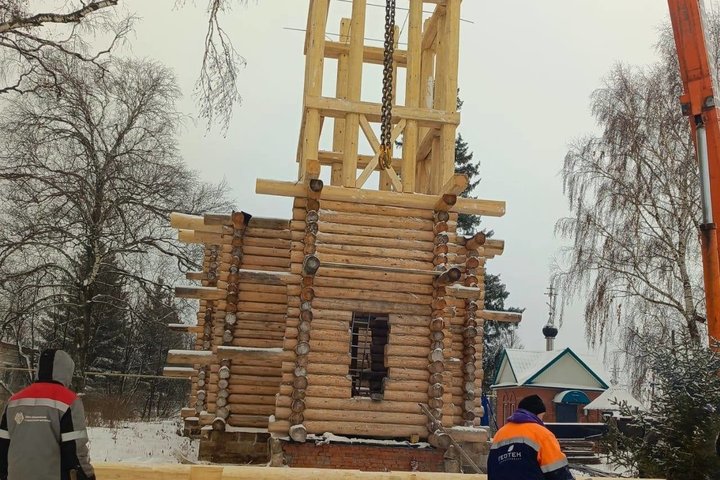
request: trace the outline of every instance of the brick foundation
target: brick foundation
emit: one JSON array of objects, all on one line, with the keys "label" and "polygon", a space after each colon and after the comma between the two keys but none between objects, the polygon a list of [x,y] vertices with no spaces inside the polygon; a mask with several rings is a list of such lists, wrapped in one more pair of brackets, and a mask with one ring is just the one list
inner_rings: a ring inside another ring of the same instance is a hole
[{"label": "brick foundation", "polygon": [[265,432],[224,432],[211,430],[202,432],[199,451],[199,460],[216,463],[239,464],[264,464],[268,462],[270,453],[268,443],[270,434]]},{"label": "brick foundation", "polygon": [[420,449],[408,447],[397,447],[369,445],[328,444],[322,445],[283,442],[283,450],[287,465],[291,467],[347,469],[369,471],[407,471],[444,472],[443,451],[436,449],[428,448]]}]

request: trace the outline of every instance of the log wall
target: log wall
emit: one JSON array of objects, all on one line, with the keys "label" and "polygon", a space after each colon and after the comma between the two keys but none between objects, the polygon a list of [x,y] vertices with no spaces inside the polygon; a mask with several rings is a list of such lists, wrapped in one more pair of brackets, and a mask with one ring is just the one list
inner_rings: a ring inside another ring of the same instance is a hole
[{"label": "log wall", "polygon": [[[270,431],[287,435],[291,427],[302,425],[305,433],[321,434],[328,431],[338,434],[384,437],[427,437],[439,425],[430,425],[417,403],[429,403],[436,413],[436,420],[443,426],[472,425],[481,414],[479,397],[482,374],[480,321],[474,318],[481,302],[483,252],[475,247],[470,262],[465,239],[455,234],[457,214],[429,210],[296,198],[290,228],[290,271],[294,274],[287,288],[287,316],[284,345],[286,355],[282,367],[282,380]],[[388,314],[390,331],[384,357],[388,370],[382,401],[352,397],[350,367],[351,323],[354,313]],[[321,266],[310,282],[302,267],[311,254],[318,258]],[[458,298],[450,287],[457,282],[468,284],[464,291],[476,291],[474,299]],[[438,274],[455,269],[459,275],[441,282]],[[308,345],[300,351],[298,345]]]}]

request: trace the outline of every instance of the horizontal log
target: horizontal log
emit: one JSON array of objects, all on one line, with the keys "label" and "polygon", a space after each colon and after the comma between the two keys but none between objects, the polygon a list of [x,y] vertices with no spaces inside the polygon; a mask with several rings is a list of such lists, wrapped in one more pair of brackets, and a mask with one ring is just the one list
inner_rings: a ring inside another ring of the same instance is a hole
[{"label": "horizontal log", "polygon": [[[352,300],[330,299],[316,298],[313,302],[313,306],[321,309],[340,310],[345,310],[351,312],[399,313],[426,314],[430,312],[430,307],[425,305],[398,304],[390,302],[366,300]],[[288,302],[292,302],[291,298]]]},{"label": "horizontal log", "polygon": [[388,378],[395,380],[416,380],[420,381],[427,382],[431,374],[427,371],[427,368],[423,369],[413,369],[397,367],[392,367],[388,369]]},{"label": "horizontal log", "polygon": [[392,356],[403,357],[409,357],[426,358],[430,352],[429,345],[428,347],[420,346],[410,346],[391,344],[385,345],[385,356],[388,357]]},{"label": "horizontal log", "polygon": [[447,294],[460,299],[479,299],[484,297],[483,293],[479,287],[469,287],[461,285],[451,285],[447,287]]},{"label": "horizontal log", "polygon": [[[378,227],[386,229],[397,229],[427,231],[433,231],[433,223],[431,220],[411,217],[395,217],[378,214],[374,212],[358,213],[356,212],[352,213],[338,212],[325,208],[323,203],[320,213],[320,221],[336,224],[361,226],[370,227]],[[367,234],[364,236],[373,236]]]},{"label": "horizontal log", "polygon": [[214,287],[175,287],[175,296],[179,298],[201,299],[206,300],[216,300],[225,299],[227,295],[227,291],[220,290]]},{"label": "horizontal log", "polygon": [[493,311],[487,310],[479,311],[478,316],[486,320],[493,321],[512,323],[518,323],[522,321],[522,313]]},{"label": "horizontal log", "polygon": [[[306,368],[307,374],[310,375],[318,375],[343,376],[347,375],[349,370],[348,367],[349,363],[346,365],[329,364],[319,363],[309,363]],[[294,362],[282,362],[282,371],[286,373],[293,373],[297,365]]]},{"label": "horizontal log", "polygon": [[225,230],[223,225],[207,225],[203,216],[186,214],[174,212],[169,215],[170,225],[173,228],[178,229],[216,233],[221,233]]},{"label": "horizontal log", "polygon": [[[324,275],[314,278],[314,287],[327,287],[344,288],[351,284],[353,288],[364,290],[381,291],[389,291],[403,293],[411,293],[419,295],[432,295],[433,289],[431,285],[416,284],[405,281],[397,282],[393,282],[378,280],[363,280],[352,277],[354,273],[346,269],[341,270],[346,274],[347,278],[335,277],[330,277]],[[328,270],[324,268],[323,273],[325,274]]]},{"label": "horizontal log", "polygon": [[287,305],[287,292],[277,293],[270,293],[241,290],[238,293],[238,300],[250,302],[274,304],[280,304]]},{"label": "horizontal log", "polygon": [[428,305],[433,298],[428,295],[420,295],[412,293],[407,293],[397,292],[387,287],[384,291],[378,290],[368,290],[358,289],[354,282],[347,284],[344,288],[340,287],[315,287],[316,298],[355,299],[361,300],[366,299],[371,299],[375,301],[382,301],[420,305]]},{"label": "horizontal log", "polygon": [[423,425],[375,424],[377,423],[353,422],[331,421],[314,420],[303,422],[307,429],[308,433],[321,434],[327,432],[332,432],[339,435],[356,435],[388,438],[407,437],[414,435],[418,435],[423,438],[427,436],[427,428]]},{"label": "horizontal log", "polygon": [[[251,237],[259,238],[276,239],[282,239],[289,240],[291,237],[290,232],[287,228],[283,229],[271,228],[253,227],[249,227],[245,229],[244,238]],[[287,222],[285,219],[283,222]]]},{"label": "horizontal log", "polygon": [[201,350],[168,350],[167,363],[172,364],[181,364],[204,365],[212,364],[217,362],[217,357],[212,352]]},{"label": "horizontal log", "polygon": [[351,422],[366,422],[376,424],[391,424],[408,425],[425,426],[427,423],[427,419],[418,408],[416,413],[398,412],[388,412],[382,411],[374,412],[351,410],[319,409],[307,409],[304,413],[305,421],[328,421]]},{"label": "horizontal log", "polygon": [[[487,480],[486,475],[476,474],[421,472],[404,472],[400,471],[384,472],[349,470],[294,468],[268,468],[264,466],[236,466],[164,464],[132,464],[127,463],[93,463],[98,477],[116,480],[134,480],[138,479],[149,480],[254,480],[258,479],[271,480],[315,480],[319,478],[342,478],[346,480]],[[289,422],[277,421],[268,426],[270,432],[288,435]],[[610,478],[590,477],[580,476],[577,480],[623,480],[616,477]]]},{"label": "horizontal log", "polygon": [[190,367],[163,367],[163,376],[167,377],[176,378],[185,378],[189,379],[197,374],[197,372],[194,368]]},{"label": "horizontal log", "polygon": [[[369,122],[380,122],[381,105],[377,103],[355,101],[326,97],[306,95],[304,100],[306,108],[319,110],[321,117],[344,118],[347,113],[359,113],[365,116]],[[393,109],[393,123],[397,123],[403,120],[416,120],[420,126],[436,127],[445,124],[459,124],[460,120],[459,113],[395,105]]]},{"label": "horizontal log", "polygon": [[[348,376],[330,375],[326,375],[308,374],[306,377],[309,385],[320,386],[339,387],[348,389],[351,388],[351,381]],[[283,383],[287,384],[291,384],[295,377],[293,373],[285,373],[282,378]]]},{"label": "horizontal log", "polygon": [[236,414],[232,414],[228,417],[227,424],[234,427],[263,428],[267,428],[269,416],[267,415],[249,415],[245,414],[241,415]]},{"label": "horizontal log", "polygon": [[[321,199],[381,205],[428,209],[434,209],[435,205],[440,197],[436,195],[428,195],[416,193],[408,194],[386,191],[376,191],[329,186],[324,186],[321,195]],[[505,212],[505,202],[488,200],[461,198],[457,202],[453,209],[454,212],[479,215],[494,216],[503,216]],[[307,191],[305,185],[297,183],[259,179],[256,182],[256,193],[261,194],[295,197],[305,197]]]},{"label": "horizontal log", "polygon": [[346,255],[396,259],[399,260],[410,260],[428,263],[432,262],[434,254],[430,251],[424,251],[385,247],[368,246],[346,245],[319,243],[316,248],[317,253],[321,255],[325,254],[334,255]]},{"label": "horizontal log", "polygon": [[418,241],[430,242],[434,240],[435,234],[431,231],[427,231],[397,228],[393,227],[378,227],[335,223],[324,221],[318,222],[319,232],[342,235],[351,235],[369,237],[392,239],[412,239]]},{"label": "horizontal log", "polygon": [[255,404],[239,403],[231,403],[227,405],[229,410],[232,414],[257,415],[261,415],[268,416],[274,414],[275,410],[275,406],[272,402],[266,405]]},{"label": "horizontal log", "polygon": [[[338,201],[334,201],[327,199],[323,199],[321,209],[335,212],[380,215],[386,217],[415,218],[425,220],[434,220],[434,213],[431,209],[417,208],[411,208],[399,206],[391,206]],[[306,207],[306,200],[303,198],[297,198],[295,207]],[[451,221],[457,221],[457,214],[451,214]]]},{"label": "horizontal log", "polygon": [[290,262],[289,254],[287,257],[258,256],[256,255],[244,255],[242,261],[243,267],[261,269],[267,267],[280,267],[289,268]]},{"label": "horizontal log", "polygon": [[275,363],[280,366],[284,354],[282,348],[252,348],[244,347],[222,346],[217,346],[217,354],[218,358],[227,359],[240,362],[250,362]]}]

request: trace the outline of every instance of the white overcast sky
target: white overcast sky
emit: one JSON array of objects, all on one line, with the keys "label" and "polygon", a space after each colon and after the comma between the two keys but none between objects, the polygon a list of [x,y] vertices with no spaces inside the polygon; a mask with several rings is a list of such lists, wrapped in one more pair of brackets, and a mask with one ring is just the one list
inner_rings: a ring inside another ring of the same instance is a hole
[{"label": "white overcast sky", "polygon": [[[501,219],[488,218],[482,223],[506,241],[505,255],[489,262],[488,271],[501,274],[511,294],[507,304],[526,308],[519,334],[527,349],[545,348],[540,331],[547,318],[546,291],[551,263],[560,243],[553,233],[555,221],[567,212],[559,175],[568,142],[597,128],[589,112],[589,96],[616,62],[641,65],[653,62],[658,29],[667,19],[667,3],[663,0],[464,0],[459,83],[464,104],[460,131],[481,164],[482,181],[475,193],[481,198],[507,200],[507,214]],[[181,140],[182,153],[187,163],[209,181],[228,180],[239,208],[258,216],[289,217],[291,205],[288,200],[254,194],[255,178],[294,180],[296,174],[295,153],[298,140],[304,67],[303,33],[284,28],[305,28],[308,0],[249,0],[247,7],[238,7],[223,17],[224,26],[238,50],[247,60],[247,66],[241,73],[239,86],[244,102],[236,110],[226,138],[214,132],[206,136],[203,124],[189,124]],[[185,96],[180,105],[185,114],[197,114],[191,93],[199,70],[206,24],[205,0],[179,11],[172,8],[175,0],[127,0],[126,7],[140,17],[131,41],[133,55],[157,60],[174,69]],[[571,346],[582,352],[587,350],[580,307],[574,307],[567,316],[555,346]],[[350,3],[332,0],[328,32],[338,32],[340,17],[350,16]],[[383,25],[382,10],[375,8],[368,20],[367,37],[380,38]],[[380,82],[364,84],[363,99],[379,98]],[[325,93],[333,92],[334,62],[329,60]],[[402,26],[407,13],[399,10],[396,21]],[[407,6],[407,0],[398,0],[398,7]]]}]

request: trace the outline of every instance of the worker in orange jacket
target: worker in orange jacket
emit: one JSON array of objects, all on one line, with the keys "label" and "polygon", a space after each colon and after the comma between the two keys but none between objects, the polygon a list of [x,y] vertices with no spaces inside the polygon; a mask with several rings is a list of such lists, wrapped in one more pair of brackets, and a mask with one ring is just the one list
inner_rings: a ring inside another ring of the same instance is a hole
[{"label": "worker in orange jacket", "polygon": [[508,419],[509,423],[504,426],[494,435],[488,461],[488,480],[575,480],[569,469],[566,456],[562,452],[555,435],[545,427],[542,419],[547,411],[540,396],[532,395],[522,399],[513,415]]}]

